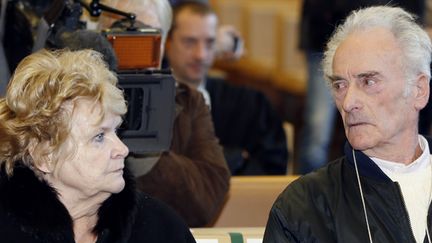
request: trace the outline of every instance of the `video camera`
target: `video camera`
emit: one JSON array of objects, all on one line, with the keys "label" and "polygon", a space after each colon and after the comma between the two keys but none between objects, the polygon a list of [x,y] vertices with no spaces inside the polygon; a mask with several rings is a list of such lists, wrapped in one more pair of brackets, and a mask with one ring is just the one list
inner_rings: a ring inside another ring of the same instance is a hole
[{"label": "video camera", "polygon": [[[161,57],[161,30],[142,25],[136,26],[134,13],[126,13],[102,4],[97,1],[93,1],[88,5],[82,1],[72,0],[54,0],[51,6],[40,21],[38,25],[36,39],[33,51],[49,46],[56,46],[65,33],[72,33],[84,28],[85,24],[80,19],[82,8],[88,10],[91,16],[98,17],[103,10],[126,17],[111,29],[104,29],[101,33],[113,47],[117,59],[118,69],[117,74],[120,87],[124,90],[128,105],[128,112],[125,116],[124,121],[119,134],[124,143],[128,146],[131,153],[140,154],[159,152],[169,149],[172,133],[172,128],[175,112],[175,82],[169,70],[158,70]],[[88,45],[80,48],[89,48]]]}]

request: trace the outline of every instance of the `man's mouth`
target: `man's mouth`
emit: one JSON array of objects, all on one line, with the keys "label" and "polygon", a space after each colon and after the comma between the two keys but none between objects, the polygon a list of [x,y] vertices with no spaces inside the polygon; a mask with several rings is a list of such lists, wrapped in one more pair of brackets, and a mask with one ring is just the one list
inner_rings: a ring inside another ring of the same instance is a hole
[{"label": "man's mouth", "polygon": [[353,123],[349,123],[347,124],[349,128],[358,127],[363,125],[367,125],[367,123],[365,122],[355,122]]},{"label": "man's mouth", "polygon": [[189,66],[191,67],[191,68],[196,71],[201,71],[203,69],[203,65],[199,64],[194,64]]}]

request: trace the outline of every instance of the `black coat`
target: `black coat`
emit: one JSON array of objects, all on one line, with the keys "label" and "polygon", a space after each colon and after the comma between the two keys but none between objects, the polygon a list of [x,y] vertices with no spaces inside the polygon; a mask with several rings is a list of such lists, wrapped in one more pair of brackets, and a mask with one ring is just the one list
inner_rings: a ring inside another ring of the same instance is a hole
[{"label": "black coat", "polygon": [[[24,166],[20,165],[15,167],[13,176],[8,179],[3,168],[0,172],[0,242],[5,243],[75,243],[72,225],[72,219],[63,204],[59,201],[56,191],[45,181],[38,179],[32,170]],[[111,195],[102,205],[98,213],[99,220],[94,230],[98,236],[97,243],[150,242],[160,243],[165,242],[195,242],[187,226],[172,210],[160,202],[146,195],[136,192],[133,181],[125,170],[126,188],[119,193]]]},{"label": "black coat", "polygon": [[[302,242],[312,242],[329,243],[338,242],[361,243],[369,242],[367,228],[353,161],[352,148],[348,143],[345,147],[345,156],[331,163],[325,167],[300,178],[289,185],[276,201],[271,210],[264,237],[264,242],[269,243]],[[360,151],[355,151],[356,158],[372,236],[373,242],[415,243],[407,210],[404,203],[399,184],[389,179],[372,160]],[[431,233],[432,209],[429,204],[428,219],[428,228]],[[429,148],[432,149],[432,143],[428,138]]]},{"label": "black coat", "polygon": [[[282,125],[282,121],[267,98],[264,94],[255,90],[229,84],[223,80],[214,78],[208,78],[206,84],[206,89],[210,95],[211,105],[211,113],[216,135],[220,140],[221,145],[223,145],[227,162],[233,175],[244,174],[286,174],[288,155],[287,146],[287,142]],[[250,158],[244,159],[242,156],[242,149],[248,152]]]}]

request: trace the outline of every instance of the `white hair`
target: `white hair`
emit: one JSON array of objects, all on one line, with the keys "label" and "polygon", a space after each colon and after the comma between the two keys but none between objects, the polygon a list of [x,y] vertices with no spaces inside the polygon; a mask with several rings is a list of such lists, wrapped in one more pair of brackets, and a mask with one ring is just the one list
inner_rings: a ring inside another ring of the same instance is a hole
[{"label": "white hair", "polygon": [[[163,43],[165,43],[168,33],[171,27],[172,19],[172,11],[170,3],[166,0],[109,0],[105,0],[103,3],[111,7],[118,8],[123,11],[127,12],[131,12],[137,14],[136,19],[140,21],[140,14],[148,11],[149,8],[154,7],[155,11],[156,11],[155,15],[157,16],[161,26]],[[147,22],[143,24],[148,24]],[[106,25],[102,27],[107,27]]]},{"label": "white hair", "polygon": [[429,81],[431,74],[430,67],[432,47],[430,39],[428,35],[416,21],[416,17],[399,7],[381,6],[375,6],[353,11],[346,19],[336,30],[328,42],[324,55],[322,64],[325,76],[327,78],[333,75],[332,70],[333,58],[338,47],[346,38],[350,34],[356,31],[364,30],[378,27],[382,27],[391,31],[402,48],[402,64],[404,69],[405,75],[408,80],[412,80],[420,74],[426,75]]}]

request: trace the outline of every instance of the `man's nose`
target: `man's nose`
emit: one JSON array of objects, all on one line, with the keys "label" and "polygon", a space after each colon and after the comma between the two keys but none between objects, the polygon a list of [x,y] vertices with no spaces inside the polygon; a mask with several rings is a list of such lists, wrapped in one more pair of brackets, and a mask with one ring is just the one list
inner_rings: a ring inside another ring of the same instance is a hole
[{"label": "man's nose", "polygon": [[195,58],[201,60],[205,60],[208,54],[208,51],[206,46],[205,43],[200,42],[196,45],[195,52]]},{"label": "man's nose", "polygon": [[345,96],[343,98],[342,104],[342,108],[347,112],[353,111],[353,110],[361,108],[361,91],[354,81],[353,83],[348,86]]}]

